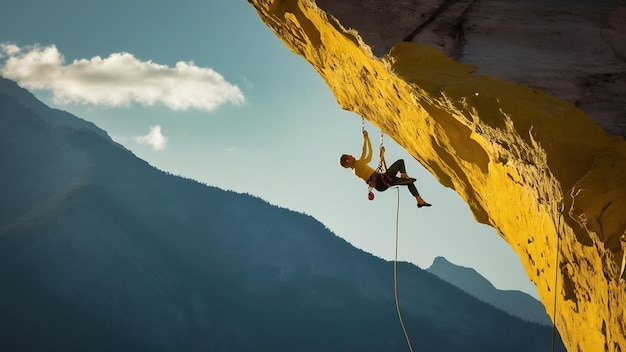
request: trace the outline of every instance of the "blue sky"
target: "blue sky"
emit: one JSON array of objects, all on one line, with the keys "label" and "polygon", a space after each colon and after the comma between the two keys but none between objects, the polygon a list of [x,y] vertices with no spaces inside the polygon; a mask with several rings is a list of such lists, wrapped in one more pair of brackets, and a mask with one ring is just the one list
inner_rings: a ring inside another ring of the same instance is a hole
[{"label": "blue sky", "polygon": [[[341,109],[323,81],[306,61],[290,52],[261,21],[246,0],[116,0],[110,1],[74,0],[23,0],[0,3],[0,74],[16,81],[50,106],[68,111],[105,129],[114,139],[157,168],[226,189],[258,196],[273,204],[311,215],[355,246],[382,258],[394,259],[397,190],[377,194],[374,202],[367,201],[367,187],[337,162],[342,153],[359,154],[362,141],[360,116]],[[388,159],[405,158],[409,175],[418,178],[419,193],[434,207],[417,209],[407,189],[400,188],[399,259],[427,268],[436,256],[443,256],[455,264],[474,268],[500,289],[517,289],[537,296],[535,287],[528,281],[517,256],[492,228],[475,223],[467,207],[453,191],[442,187],[411,157],[387,137],[385,141]],[[379,131],[366,123],[375,149],[379,141]]]}]

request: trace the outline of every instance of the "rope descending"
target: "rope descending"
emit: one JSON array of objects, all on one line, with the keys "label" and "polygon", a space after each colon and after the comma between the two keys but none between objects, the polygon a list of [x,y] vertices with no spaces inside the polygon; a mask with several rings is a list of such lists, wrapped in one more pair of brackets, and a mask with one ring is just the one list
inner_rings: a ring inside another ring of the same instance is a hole
[{"label": "rope descending", "polygon": [[397,266],[398,251],[399,225],[399,211],[400,201],[399,188],[395,187],[397,191],[397,209],[396,213],[395,238],[395,246],[394,269],[394,292],[396,308],[399,320],[401,324],[410,352],[413,352],[412,346],[402,317],[400,308],[398,292]]},{"label": "rope descending", "polygon": [[558,215],[558,224],[556,228],[557,241],[556,254],[555,271],[554,294],[553,314],[552,335],[552,352],[556,351],[555,350],[556,332],[556,325],[557,299],[558,297],[557,294],[558,272],[559,264],[560,238],[560,224],[563,208],[563,204],[561,200],[557,205]]},{"label": "rope descending", "polygon": [[[399,218],[400,196],[399,188],[396,185],[397,195],[396,217],[395,232],[395,244],[394,269],[394,295],[397,314],[410,352],[414,352],[402,316],[399,302],[398,287],[397,269],[399,234]],[[381,129],[379,149],[379,163],[376,172],[382,174],[387,172],[387,166],[384,156],[385,150],[384,143],[384,134]],[[368,198],[373,201],[374,195],[372,191],[373,186],[369,186]],[[365,119],[362,117],[362,132],[365,132]]]}]

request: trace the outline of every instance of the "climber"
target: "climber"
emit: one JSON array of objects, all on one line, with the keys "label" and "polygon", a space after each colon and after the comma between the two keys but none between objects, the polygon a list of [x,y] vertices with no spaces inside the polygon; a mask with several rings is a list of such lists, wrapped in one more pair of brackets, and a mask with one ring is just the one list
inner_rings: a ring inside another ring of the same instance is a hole
[{"label": "climber", "polygon": [[[410,192],[416,199],[418,208],[431,206],[431,204],[427,203],[420,195],[414,183],[415,179],[411,178],[407,175],[403,158],[399,159],[383,172],[378,172],[368,165],[372,158],[372,146],[367,131],[363,128],[363,133],[364,139],[361,156],[358,160],[351,155],[347,154],[343,154],[340,159],[340,164],[345,168],[351,168],[356,176],[365,181],[370,187],[382,192],[391,186],[402,185],[407,185]],[[381,144],[381,163],[384,163],[384,148]],[[370,193],[370,200],[374,196]],[[401,177],[396,177],[399,172]]]}]

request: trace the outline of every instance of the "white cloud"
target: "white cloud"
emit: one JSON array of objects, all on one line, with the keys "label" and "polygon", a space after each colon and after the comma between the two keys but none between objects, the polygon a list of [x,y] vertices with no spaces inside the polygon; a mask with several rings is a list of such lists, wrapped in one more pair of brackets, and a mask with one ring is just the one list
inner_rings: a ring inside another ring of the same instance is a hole
[{"label": "white cloud", "polygon": [[138,143],[143,144],[150,145],[155,151],[159,151],[164,149],[167,143],[167,139],[161,132],[161,127],[159,125],[151,126],[148,134],[144,136],[136,136],[132,138]]},{"label": "white cloud", "polygon": [[2,59],[8,56],[15,55],[19,53],[20,49],[17,45],[9,43],[0,43],[0,59]]},{"label": "white cloud", "polygon": [[0,75],[16,81],[27,89],[50,90],[56,104],[83,104],[110,107],[127,106],[132,103],[137,103],[147,106],[161,104],[173,110],[186,110],[191,109],[211,111],[224,104],[241,105],[245,99],[239,87],[226,81],[223,76],[209,68],[198,67],[192,62],[178,62],[174,68],[148,61],[140,61],[129,53],[114,53],[104,59],[98,56],[88,59],[82,59],[66,64],[63,56],[54,45],[43,47],[38,45],[21,48],[13,44],[0,44],[0,58],[5,61],[0,64]]}]

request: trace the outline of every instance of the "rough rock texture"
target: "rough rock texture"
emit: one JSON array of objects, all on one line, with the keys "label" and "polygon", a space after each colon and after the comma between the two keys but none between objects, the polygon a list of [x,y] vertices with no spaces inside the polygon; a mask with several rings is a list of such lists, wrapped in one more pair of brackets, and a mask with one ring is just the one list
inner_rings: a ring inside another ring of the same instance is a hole
[{"label": "rough rock texture", "polygon": [[478,66],[478,73],[514,81],[568,100],[584,111],[611,134],[626,136],[626,34],[626,0],[575,1],[567,0],[527,0],[513,1],[491,0],[459,0],[395,1],[377,0],[351,1],[317,0],[318,6],[339,20],[345,28],[355,28],[377,57],[382,57],[397,43],[404,40],[436,47],[458,61]]},{"label": "rough rock texture", "polygon": [[[411,2],[407,0],[337,2],[317,0],[328,13],[309,0],[250,0],[261,18],[293,52],[307,59],[327,83],[342,107],[361,115],[390,135],[447,187],[451,187],[468,203],[477,221],[493,226],[518,254],[531,280],[535,283],[547,311],[552,315],[556,300],[556,315],[552,317],[569,351],[626,351],[625,320],[626,285],[619,284],[626,237],[626,143],[623,138],[624,100],[623,96],[624,74],[624,8],[618,8],[614,1],[597,1],[597,12],[581,1],[559,2],[561,11],[537,1],[523,1],[518,9],[510,7],[518,2],[479,1]],[[611,54],[598,46],[583,54],[578,49],[568,54],[536,38],[556,30],[575,43],[585,38],[594,44],[592,25],[596,27]],[[578,34],[574,36],[552,21],[571,21]],[[523,29],[530,30],[523,39],[509,40]],[[416,43],[423,37],[442,50]],[[472,65],[454,61],[449,56],[474,61]],[[536,13],[543,22],[534,22],[526,15]],[[542,55],[554,57],[549,67]],[[530,76],[546,78],[523,82]],[[532,87],[502,79],[515,79]],[[587,115],[596,112],[596,123]],[[588,110],[585,114],[574,103]],[[383,12],[388,18],[375,17]]]}]

